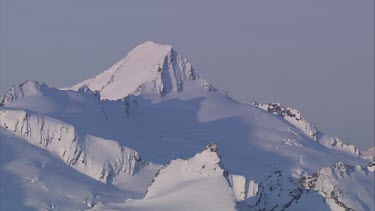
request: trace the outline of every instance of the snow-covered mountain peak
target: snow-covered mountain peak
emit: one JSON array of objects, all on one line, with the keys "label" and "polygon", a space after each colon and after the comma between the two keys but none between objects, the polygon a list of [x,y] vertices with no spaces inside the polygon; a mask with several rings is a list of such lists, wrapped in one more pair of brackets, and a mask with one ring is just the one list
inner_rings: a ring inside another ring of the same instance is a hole
[{"label": "snow-covered mountain peak", "polygon": [[43,94],[43,90],[46,86],[45,84],[41,84],[37,82],[29,80],[26,81],[18,85],[13,85],[0,100],[0,105],[4,105],[14,100],[16,100],[23,97],[30,96],[42,96]]},{"label": "snow-covered mountain peak", "polygon": [[[188,61],[169,46],[146,42],[133,50],[123,59],[102,74],[66,89],[57,89],[37,82],[29,81],[13,86],[0,101],[0,181],[4,181],[0,189],[0,204],[5,206],[4,210],[27,210],[17,208],[22,204],[36,210],[239,210],[341,210],[345,208],[359,210],[374,210],[373,192],[375,163],[373,156],[374,148],[362,153],[353,145],[346,144],[335,137],[325,134],[307,120],[296,110],[276,103],[247,105],[236,101],[214,88],[198,76]],[[216,140],[208,144],[207,140]]]},{"label": "snow-covered mountain peak", "polygon": [[191,158],[186,160],[179,159],[173,160],[167,165],[161,168],[155,176],[144,198],[139,200],[129,200],[122,204],[112,204],[108,206],[97,206],[95,210],[125,210],[129,209],[134,210],[235,210],[236,205],[235,198],[232,188],[228,180],[228,175],[226,170],[217,165],[220,160],[218,153],[216,144],[210,142],[205,149]]},{"label": "snow-covered mountain peak", "polygon": [[213,142],[211,142],[206,146],[205,150],[208,150],[212,152],[218,153],[218,149],[217,145]]},{"label": "snow-covered mountain peak", "polygon": [[199,167],[199,169],[195,169],[200,172],[202,171],[201,167],[206,170],[208,171],[213,170],[215,171],[218,167],[222,168],[221,161],[221,157],[217,146],[214,142],[210,142],[205,148],[202,152],[198,153],[192,158],[191,158],[186,162],[195,164],[196,163],[202,163],[202,167],[201,165],[195,165]]},{"label": "snow-covered mountain peak", "polygon": [[196,72],[192,67],[188,60],[178,53],[169,45],[161,45],[148,41],[138,46],[128,53],[126,57],[122,59],[107,70],[93,78],[92,78],[65,89],[79,90],[82,86],[86,86],[93,91],[99,91],[102,99],[116,100],[124,98],[131,94],[139,95],[140,94],[154,94],[165,95],[171,92],[179,92],[183,90],[187,81],[193,81],[198,80],[201,87],[209,87],[205,81],[200,80]]},{"label": "snow-covered mountain peak", "polygon": [[169,45],[158,44],[151,41],[145,41],[145,42],[139,45],[132,50],[128,53],[128,56],[138,55],[150,52],[150,51],[155,52],[159,51],[162,55],[164,53],[165,55],[171,51],[173,46]]}]

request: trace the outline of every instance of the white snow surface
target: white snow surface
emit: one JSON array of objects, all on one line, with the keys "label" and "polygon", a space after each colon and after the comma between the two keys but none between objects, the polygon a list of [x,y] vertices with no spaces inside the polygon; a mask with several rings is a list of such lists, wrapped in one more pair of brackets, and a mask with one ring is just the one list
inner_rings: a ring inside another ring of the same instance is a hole
[{"label": "white snow surface", "polygon": [[162,168],[155,177],[153,182],[148,189],[147,193],[143,199],[139,200],[129,200],[122,204],[112,204],[103,206],[99,205],[93,210],[184,210],[235,210],[236,205],[235,198],[233,191],[228,180],[228,176],[226,172],[222,167],[220,163],[220,158],[216,151],[210,151],[217,146],[211,143],[204,151],[187,160],[180,160],[182,159],[173,160],[167,165]]},{"label": "white snow surface", "polygon": [[[40,117],[36,115],[32,115],[24,111],[12,110],[0,110],[0,124],[17,135],[22,136],[32,144],[38,146],[47,150],[60,159],[77,170],[99,181],[106,183],[114,184],[121,188],[126,189],[126,186],[123,181],[128,177],[136,177],[138,171],[148,171],[151,173],[148,177],[144,174],[142,179],[146,180],[144,184],[148,184],[157,169],[151,164],[142,160],[138,153],[131,149],[125,147],[121,147],[117,142],[88,135],[83,138],[78,134],[73,126],[48,117]],[[143,185],[138,184],[138,189]],[[144,167],[148,170],[143,170]]]},{"label": "white snow surface", "polygon": [[[316,127],[301,127],[286,119],[255,107],[237,102],[200,78],[187,60],[169,46],[146,42],[133,50],[123,59],[108,70],[93,78],[68,88],[58,89],[37,82],[29,81],[12,87],[0,101],[0,134],[2,147],[1,168],[2,179],[0,204],[17,208],[26,206],[33,209],[79,210],[85,194],[95,195],[98,191],[107,194],[102,200],[98,199],[91,203],[95,209],[118,209],[122,207],[137,209],[150,209],[154,206],[161,210],[177,208],[192,210],[199,208],[213,209],[219,205],[229,209],[249,210],[277,206],[279,211],[285,205],[291,210],[310,206],[315,203],[321,209],[329,207],[317,190],[302,191],[298,199],[289,204],[293,196],[286,190],[299,190],[298,181],[340,161],[350,166],[374,167],[368,165],[372,158],[356,153],[356,148],[337,141],[332,145],[331,139],[322,139],[324,132],[312,133]],[[49,183],[49,194],[31,194],[38,190],[28,184],[19,183],[25,177],[34,184],[57,174],[66,175],[55,182],[81,188],[78,201],[66,198],[79,191]],[[39,156],[48,161],[64,166],[58,169],[26,167],[24,160],[30,159],[39,162]],[[374,172],[366,171],[368,178],[359,183],[356,179],[337,180],[337,186],[349,183],[373,187]],[[212,139],[220,149],[220,164],[218,168],[214,153],[199,153]],[[352,191],[348,188],[342,188],[343,194],[359,198],[375,196],[371,190]],[[272,184],[280,180],[280,196],[286,196],[282,199],[264,189],[264,184]],[[277,171],[282,171],[283,179],[266,180]],[[344,200],[345,206],[355,208],[360,206],[353,200]],[[365,201],[364,210],[375,210],[373,203]],[[209,197],[211,203],[201,204],[201,199],[193,196]],[[167,165],[154,180],[150,186],[152,178],[162,165]],[[17,187],[9,196],[3,195],[12,187]],[[259,199],[259,207],[251,203]],[[208,165],[200,173],[202,165]],[[172,192],[174,199],[168,200]],[[192,203],[183,203],[190,199]]]},{"label": "white snow surface", "polygon": [[[320,131],[312,124],[302,117],[301,113],[296,109],[288,107],[284,107],[277,103],[272,103],[264,104],[256,102],[252,104],[261,109],[269,112],[276,115],[280,116],[299,129],[312,139],[329,148],[349,153],[354,155],[360,157],[370,160],[374,159],[374,154],[369,153],[363,154],[356,146],[342,142],[339,138],[328,135]],[[287,140],[286,144],[295,144]]]},{"label": "white snow surface", "polygon": [[1,183],[0,188],[0,210],[59,210],[85,210],[97,203],[122,202],[124,198],[130,198],[139,197],[140,194],[130,192],[122,190],[112,185],[105,184],[83,174],[77,171],[47,151],[31,144],[16,136],[7,130],[0,128],[0,179]]}]

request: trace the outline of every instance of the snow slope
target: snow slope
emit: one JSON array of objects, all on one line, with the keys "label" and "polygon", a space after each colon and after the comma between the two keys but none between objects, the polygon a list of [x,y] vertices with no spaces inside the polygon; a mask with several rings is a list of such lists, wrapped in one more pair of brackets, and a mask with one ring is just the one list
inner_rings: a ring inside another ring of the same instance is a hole
[{"label": "snow slope", "polygon": [[[307,178],[324,168],[342,162],[349,166],[360,166],[364,169],[369,168],[367,179],[359,180],[354,179],[349,183],[373,186],[374,173],[369,165],[371,157],[362,155],[354,146],[346,145],[320,131],[308,122],[296,111],[292,110],[288,112],[279,105],[273,107],[277,115],[272,114],[262,109],[237,102],[199,77],[188,61],[169,46],[146,42],[133,50],[127,56],[105,72],[71,87],[60,89],[52,88],[38,82],[28,81],[12,87],[0,101],[0,120],[1,134],[12,134],[10,137],[29,144],[65,164],[67,169],[77,170],[77,174],[90,176],[88,178],[129,193],[134,200],[118,204],[129,198],[124,196],[121,201],[105,201],[96,204],[94,208],[116,209],[127,206],[137,209],[160,205],[160,209],[183,203],[186,198],[186,191],[191,192],[190,199],[195,203],[186,203],[194,208],[200,201],[192,196],[212,191],[212,197],[223,198],[228,209],[236,203],[235,209],[246,210],[268,209],[276,206],[275,210],[287,209],[294,210],[309,207],[314,204],[322,209],[328,209],[334,205],[324,202],[325,198],[319,191],[306,186],[301,187],[299,182],[301,178]],[[183,170],[181,165],[196,172],[196,165],[190,165],[192,161],[199,163],[211,162],[216,159],[195,159],[210,140],[214,140],[220,151],[220,166],[225,166],[220,171],[229,172],[228,176],[218,175],[207,178],[202,174],[192,175]],[[340,189],[344,195],[360,198],[365,194],[372,198],[375,192],[367,190],[349,193],[350,189]],[[374,201],[363,201],[366,206],[361,206],[365,210],[374,210]],[[359,207],[356,200],[344,200],[345,207]],[[155,179],[155,183],[149,184],[160,167],[169,163]],[[171,193],[177,194],[174,200],[165,201],[166,196]],[[277,184],[277,192],[267,190],[273,183]],[[207,184],[216,184],[218,189],[213,192]],[[41,204],[33,201],[33,207],[40,210]],[[210,209],[214,207],[217,202],[203,205]],[[347,180],[338,180],[335,185],[345,184]],[[22,199],[13,198],[12,203],[20,203]],[[20,168],[21,174],[27,174],[29,170]],[[170,175],[178,175],[172,183],[166,183],[172,180]],[[187,186],[182,178],[193,181]],[[282,172],[280,180],[276,172]],[[56,200],[52,193],[50,201]],[[138,153],[143,156],[140,160]]]},{"label": "snow slope", "polygon": [[0,110],[0,124],[17,135],[22,136],[32,144],[38,146],[47,150],[60,159],[77,170],[99,181],[109,184],[114,184],[126,190],[126,185],[124,184],[128,177],[132,177],[137,176],[137,171],[150,171],[149,176],[143,175],[146,180],[144,184],[148,184],[147,178],[149,181],[159,166],[153,167],[153,165],[141,159],[138,153],[131,149],[125,147],[121,147],[117,142],[92,136],[87,136],[83,137],[78,134],[73,126],[48,117],[33,115],[24,111],[14,110]]},{"label": "snow slope", "polygon": [[124,198],[133,198],[139,195],[122,190],[112,185],[102,183],[77,171],[69,166],[65,163],[48,152],[27,142],[2,128],[0,128],[0,179],[1,183],[0,190],[0,210],[83,210],[88,209],[99,202],[105,203],[112,202],[122,202]]},{"label": "snow slope", "polygon": [[218,153],[217,147],[214,143],[210,143],[204,150],[188,160],[180,160],[182,159],[173,160],[167,165],[160,169],[149,188],[144,198],[140,200],[129,200],[122,204],[114,204],[103,206],[99,205],[93,210],[184,210],[235,210],[236,205],[235,198],[228,179],[228,173],[222,166],[220,162],[220,156]]},{"label": "snow slope", "polygon": [[194,70],[188,61],[179,54],[173,50],[171,46],[167,45],[161,45],[148,41],[138,46],[134,49],[123,59],[101,74],[91,79],[86,80],[66,89],[78,90],[81,86],[86,86],[94,91],[99,91],[102,99],[107,99],[114,100],[123,98],[136,92],[138,93],[156,93],[164,95],[170,92],[178,92],[183,90],[184,82],[188,80],[197,80],[198,78]]}]

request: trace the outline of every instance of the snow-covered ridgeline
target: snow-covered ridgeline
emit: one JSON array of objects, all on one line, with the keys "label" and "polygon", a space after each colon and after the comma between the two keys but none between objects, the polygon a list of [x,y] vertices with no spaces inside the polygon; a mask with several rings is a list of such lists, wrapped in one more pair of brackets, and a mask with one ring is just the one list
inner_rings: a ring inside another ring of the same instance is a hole
[{"label": "snow-covered ridgeline", "polygon": [[288,107],[284,107],[282,106],[278,103],[272,103],[264,104],[256,102],[255,101],[252,105],[276,115],[280,116],[305,133],[307,136],[316,141],[318,141],[320,137],[319,131],[315,128],[315,126],[306,121],[302,116],[298,110]]},{"label": "snow-covered ridgeline", "polygon": [[[330,167],[325,167],[309,176],[303,176],[299,179],[291,176],[280,170],[276,171],[257,184],[257,194],[240,202],[238,206],[240,210],[283,210],[287,209],[296,210],[304,209],[313,210],[372,210],[375,204],[371,197],[374,193],[374,189],[364,185],[366,184],[372,187],[375,185],[373,169],[374,164],[370,163],[367,168],[359,166],[349,166],[340,161]],[[356,197],[359,195],[364,197]]]},{"label": "snow-covered ridgeline", "polygon": [[152,94],[165,95],[171,92],[181,92],[184,88],[184,84],[188,81],[194,81],[200,84],[204,88],[209,91],[216,91],[215,88],[204,80],[200,78],[188,60],[178,53],[169,45],[160,45],[149,41],[140,45],[134,49],[123,59],[118,62],[107,70],[93,78],[89,79],[70,87],[63,89],[77,90],[83,86],[88,86],[91,90],[100,92],[101,99],[106,99],[115,100],[122,99],[131,94],[137,95],[144,94]]},{"label": "snow-covered ridgeline", "polygon": [[129,176],[134,175],[139,169],[148,165],[148,162],[143,161],[137,152],[131,149],[125,147],[121,147],[117,142],[87,135],[85,136],[80,136],[72,125],[67,124],[58,120],[43,116],[34,115],[22,110],[0,110],[0,126],[24,138],[29,142],[33,144],[49,151],[77,170],[95,179],[105,183],[112,183],[116,176]]},{"label": "snow-covered ridgeline", "polygon": [[26,96],[41,96],[43,93],[43,89],[48,88],[45,84],[39,84],[39,83],[28,80],[18,85],[13,85],[5,94],[1,99],[0,97],[0,105],[4,105],[18,99],[22,98]]},{"label": "snow-covered ridgeline", "polygon": [[[60,90],[35,81],[28,80],[20,84],[12,86],[0,100],[0,106],[11,108],[29,110],[49,116],[49,114],[57,114],[61,116],[73,113],[85,113],[89,116],[96,116],[98,120],[106,120],[110,118],[117,118],[122,115],[117,114],[124,114],[123,116],[129,116],[130,107],[137,104],[136,100],[137,96],[131,95],[122,99],[116,100],[100,100],[100,91],[92,91],[88,86],[84,85],[76,91],[64,90]],[[116,112],[116,116],[112,114]]]},{"label": "snow-covered ridgeline", "polygon": [[372,156],[367,156],[362,154],[362,153],[355,145],[347,144],[341,141],[339,138],[330,136],[322,133],[322,135],[320,139],[319,138],[319,143],[320,143],[329,148],[341,151],[347,152],[362,158],[371,160],[375,158]]},{"label": "snow-covered ridgeline", "polygon": [[296,109],[288,107],[284,107],[279,104],[281,103],[270,103],[266,104],[255,102],[252,105],[266,111],[279,116],[283,118],[303,132],[309,137],[314,140],[327,147],[333,149],[350,153],[354,155],[368,159],[374,159],[370,156],[364,156],[356,146],[349,144],[344,143],[336,137],[329,136],[318,130],[315,126],[304,119],[300,112]]},{"label": "snow-covered ridgeline", "polygon": [[[375,206],[373,198],[375,182],[374,179],[374,173],[370,171],[370,165],[366,168],[359,166],[353,166],[347,165],[340,161],[332,166],[323,168],[309,177],[302,177],[300,181],[300,186],[306,189],[311,189],[319,192],[319,193],[326,201],[332,210],[372,210]],[[362,197],[357,197],[359,195]]]}]

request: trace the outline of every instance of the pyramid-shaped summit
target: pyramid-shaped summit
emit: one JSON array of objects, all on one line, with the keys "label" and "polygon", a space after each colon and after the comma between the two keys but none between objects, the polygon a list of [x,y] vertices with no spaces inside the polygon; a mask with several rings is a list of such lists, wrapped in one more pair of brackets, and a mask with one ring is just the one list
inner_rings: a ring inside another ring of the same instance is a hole
[{"label": "pyramid-shaped summit", "polygon": [[[99,91],[102,99],[116,100],[121,99],[131,94],[157,94],[164,95],[173,92],[178,92],[183,90],[185,81],[198,80],[198,76],[187,59],[183,57],[178,53],[169,45],[164,45],[158,44],[148,41],[130,51],[127,56],[119,61],[107,70],[93,78],[84,81],[66,89],[77,90],[83,86],[87,86],[93,91]],[[206,82],[199,80],[204,85]]]}]

